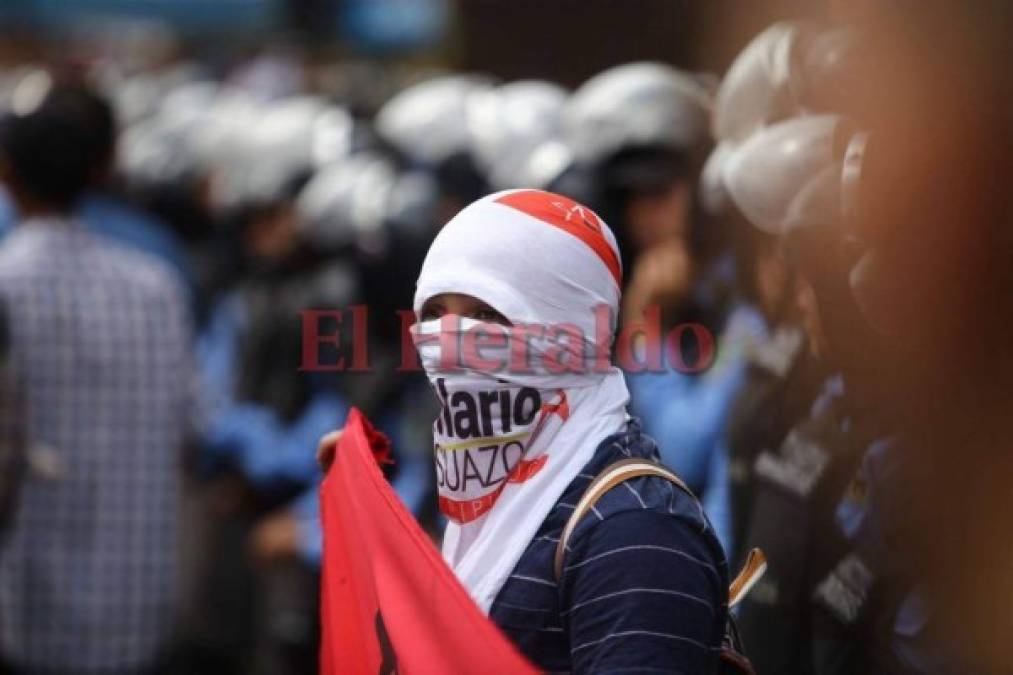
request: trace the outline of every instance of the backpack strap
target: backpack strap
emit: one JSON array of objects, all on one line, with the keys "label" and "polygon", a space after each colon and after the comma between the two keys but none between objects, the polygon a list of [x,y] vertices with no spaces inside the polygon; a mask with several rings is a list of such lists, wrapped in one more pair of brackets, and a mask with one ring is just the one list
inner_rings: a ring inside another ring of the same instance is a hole
[{"label": "backpack strap", "polygon": [[[658,463],[640,458],[627,458],[609,465],[594,478],[580,499],[565,526],[556,547],[554,559],[554,575],[557,583],[561,580],[565,555],[568,542],[579,522],[594,506],[604,494],[617,485],[631,479],[644,476],[656,476],[666,480],[696,499],[689,487],[673,472]],[[754,548],[749,553],[745,564],[729,587],[729,605],[733,606],[740,602],[765,572],[767,565],[765,556],[760,549]]]},{"label": "backpack strap", "polygon": [[622,482],[641,476],[658,476],[670,482],[695,498],[692,492],[676,474],[659,464],[642,458],[627,458],[609,465],[593,479],[574,509],[563,530],[556,548],[554,560],[554,572],[557,583],[561,579],[565,554],[569,539],[580,520],[588,513],[605,493]]},{"label": "backpack strap", "polygon": [[753,548],[749,552],[742,568],[730,585],[729,592],[729,607],[734,607],[744,598],[765,573],[767,568],[767,561],[761,549]]}]

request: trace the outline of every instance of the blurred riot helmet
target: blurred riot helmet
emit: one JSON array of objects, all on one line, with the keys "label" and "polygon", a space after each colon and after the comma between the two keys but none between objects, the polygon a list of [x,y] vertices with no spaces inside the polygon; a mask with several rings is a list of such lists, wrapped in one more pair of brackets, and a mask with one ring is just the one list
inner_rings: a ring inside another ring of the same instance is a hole
[{"label": "blurred riot helmet", "polygon": [[488,184],[477,163],[469,127],[469,112],[474,96],[490,89],[491,85],[485,78],[473,75],[458,75],[433,78],[411,86],[397,94],[382,107],[376,117],[375,124],[378,135],[408,164],[434,175],[441,191],[446,219],[488,191]]},{"label": "blurred riot helmet", "polygon": [[664,64],[643,62],[619,66],[594,76],[576,91],[568,104],[564,119],[566,138],[576,164],[588,168],[594,175],[595,205],[615,227],[627,263],[639,252],[670,239],[686,239],[694,243],[703,228],[694,228],[697,178],[710,145],[709,132],[710,92],[699,79]]},{"label": "blurred riot helmet", "polygon": [[559,144],[562,134],[562,115],[568,92],[553,83],[535,80],[524,80],[510,83],[474,95],[469,102],[468,120],[472,143],[478,166],[487,177],[492,190],[525,187],[545,187],[563,167],[558,161],[553,168],[546,165],[548,160],[532,161],[533,156],[544,147],[553,143]]}]

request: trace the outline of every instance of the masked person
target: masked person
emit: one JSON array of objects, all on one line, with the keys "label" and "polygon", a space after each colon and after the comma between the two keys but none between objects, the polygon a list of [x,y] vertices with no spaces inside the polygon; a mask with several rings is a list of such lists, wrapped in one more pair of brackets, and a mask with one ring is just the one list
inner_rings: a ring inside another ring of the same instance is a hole
[{"label": "masked person", "polygon": [[[696,673],[713,672],[719,658],[727,612],[727,569],[724,554],[698,502],[687,490],[654,475],[635,478],[609,489],[571,526],[571,515],[595,478],[619,459],[658,460],[658,448],[626,411],[629,396],[623,374],[608,362],[620,297],[620,254],[611,231],[592,211],[564,197],[534,189],[496,193],[473,203],[451,220],[434,239],[419,276],[414,305],[420,322],[413,329],[421,361],[443,407],[434,425],[434,452],[441,510],[449,520],[443,543],[443,556],[476,602],[538,667],[552,671],[586,672],[644,670]],[[325,438],[321,460],[327,464],[328,447]]]}]

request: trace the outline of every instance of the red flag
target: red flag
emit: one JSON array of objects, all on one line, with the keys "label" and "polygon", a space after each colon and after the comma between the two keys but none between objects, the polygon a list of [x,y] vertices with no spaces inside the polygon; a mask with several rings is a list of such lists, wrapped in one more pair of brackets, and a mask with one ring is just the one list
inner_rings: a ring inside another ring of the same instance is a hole
[{"label": "red flag", "polygon": [[335,453],[335,459],[320,488],[324,543],[321,609],[322,618],[321,671],[324,675],[453,673],[524,674],[537,672],[478,608],[383,477],[369,441],[378,438],[368,421],[357,409],[352,409]]}]

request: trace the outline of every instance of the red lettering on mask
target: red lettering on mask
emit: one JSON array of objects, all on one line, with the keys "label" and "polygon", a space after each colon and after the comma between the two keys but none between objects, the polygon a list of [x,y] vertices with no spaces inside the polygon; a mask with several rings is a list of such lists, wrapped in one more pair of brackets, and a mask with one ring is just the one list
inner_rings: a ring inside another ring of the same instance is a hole
[{"label": "red lettering on mask", "polygon": [[438,497],[440,511],[450,519],[461,524],[465,524],[473,521],[486,514],[494,505],[501,495],[507,483],[522,483],[528,480],[538,473],[546,463],[548,459],[548,455],[543,455],[530,461],[521,460],[513,469],[505,482],[492,492],[486,495],[470,500],[454,500],[444,496]]}]

